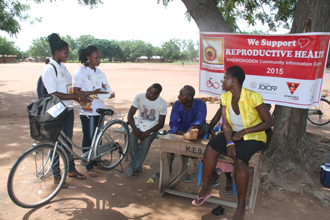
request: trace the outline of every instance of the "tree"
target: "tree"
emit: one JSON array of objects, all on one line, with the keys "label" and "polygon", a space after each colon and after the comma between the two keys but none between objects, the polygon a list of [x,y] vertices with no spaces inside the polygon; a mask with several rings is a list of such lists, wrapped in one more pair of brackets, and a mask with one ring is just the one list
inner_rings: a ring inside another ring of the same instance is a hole
[{"label": "tree", "polygon": [[198,56],[198,50],[195,49],[194,42],[191,40],[186,41],[188,42],[187,45],[187,58],[191,61]]},{"label": "tree", "polygon": [[46,39],[48,37],[41,37],[38,39],[33,39],[32,42],[32,46],[30,46],[28,51],[30,55],[30,56],[35,57],[51,57],[51,51],[49,43]]},{"label": "tree", "polygon": [[81,35],[80,37],[76,39],[77,48],[81,48],[82,44],[87,40],[96,38],[91,35]]},{"label": "tree", "polygon": [[94,38],[84,41],[84,42],[79,49],[84,48],[85,48],[90,45],[93,45],[97,47],[98,48],[102,58],[107,58],[110,60],[115,57],[121,57],[122,52],[121,51],[119,46],[116,42],[112,40],[112,41],[105,39],[99,39]]},{"label": "tree", "polygon": [[166,42],[162,44],[162,54],[165,59],[176,60],[180,59],[180,48],[172,39],[168,42]]},{"label": "tree", "polygon": [[[312,181],[308,172],[315,170],[325,159],[315,155],[321,151],[306,142],[306,134],[307,110],[280,106],[276,106],[274,124],[274,132],[270,144],[268,148],[262,157],[263,163],[263,167],[268,169],[269,174],[267,180],[264,186],[267,187],[272,195],[285,199],[285,197],[280,191],[275,189],[281,187],[287,190],[298,192],[305,192],[318,198],[321,204],[329,205],[330,192],[318,189],[312,186]],[[246,17],[252,21],[260,18],[267,22],[271,30],[279,25],[287,26],[293,18],[291,33],[312,32],[329,32],[330,14],[330,1],[326,0],[317,0],[313,1],[303,0],[288,0],[280,1],[273,0],[271,1],[245,1],[244,9],[248,13],[243,13]],[[225,20],[217,6],[219,1],[211,0],[182,0],[191,16],[195,21],[201,32],[229,32],[233,31]],[[271,6],[270,10],[275,12],[270,15],[263,13],[253,16],[254,10],[260,9],[256,2],[260,2],[260,4]],[[300,177],[297,182],[291,182],[289,176],[296,175]],[[244,1],[222,1],[231,3],[235,2],[239,3]],[[168,3],[168,0],[163,0],[164,5]]]},{"label": "tree", "polygon": [[0,35],[0,53],[2,56],[3,63],[4,62],[6,62],[6,56],[9,55],[16,55],[20,58],[21,57],[21,53],[17,47],[16,48],[13,41],[8,41],[5,37],[1,37]]}]

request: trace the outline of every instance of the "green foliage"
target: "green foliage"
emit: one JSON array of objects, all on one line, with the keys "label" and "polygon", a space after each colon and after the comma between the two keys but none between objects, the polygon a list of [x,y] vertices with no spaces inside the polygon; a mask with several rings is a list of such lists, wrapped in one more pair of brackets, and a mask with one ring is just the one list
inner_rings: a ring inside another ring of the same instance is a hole
[{"label": "green foliage", "polygon": [[6,62],[5,54],[6,55],[16,55],[19,60],[22,56],[22,52],[15,46],[13,41],[9,41],[4,37],[0,36],[0,53],[4,58],[4,62]]},{"label": "green foliage", "polygon": [[80,37],[76,39],[77,48],[79,49],[86,40],[90,39],[94,39],[95,38],[91,35],[81,35]]},{"label": "green foliage", "polygon": [[30,56],[33,57],[51,57],[51,50],[49,44],[49,42],[45,39],[48,37],[41,37],[38,39],[33,39],[32,41],[32,45],[30,46],[28,51]]},{"label": "green foliage", "polygon": [[85,41],[84,42],[79,49],[84,48],[85,48],[90,45],[93,45],[97,47],[98,48],[102,58],[107,58],[110,60],[113,58],[117,58],[122,56],[122,52],[118,44],[113,40],[102,39],[90,38],[92,39],[88,39]]},{"label": "green foliage", "polygon": [[[98,7],[97,6],[98,4],[102,4],[104,3],[100,0],[77,0],[78,2],[78,4],[82,5],[86,5],[90,6],[90,8]],[[45,1],[46,0],[34,0],[34,2],[39,3],[41,3]],[[52,2],[57,0],[48,0],[51,2]]]},{"label": "green foliage", "polygon": [[168,59],[173,61],[176,60],[180,59],[180,48],[175,42],[175,40],[171,40],[168,42],[166,42],[162,44],[162,54],[165,59]]},{"label": "green foliage", "polygon": [[26,13],[29,9],[30,11],[30,5],[21,3],[17,0],[0,0],[0,30],[6,32],[11,36],[16,35],[21,29],[19,22],[26,21],[30,21],[28,22],[33,23],[36,21],[40,22],[42,18],[35,18],[29,17],[31,16]]}]

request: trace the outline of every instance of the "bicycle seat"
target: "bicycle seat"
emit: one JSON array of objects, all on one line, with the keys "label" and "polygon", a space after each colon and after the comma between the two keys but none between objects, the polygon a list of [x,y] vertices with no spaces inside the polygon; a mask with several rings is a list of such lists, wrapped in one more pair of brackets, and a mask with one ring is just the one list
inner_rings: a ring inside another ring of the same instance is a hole
[{"label": "bicycle seat", "polygon": [[109,108],[99,108],[95,111],[98,113],[104,116],[105,115],[110,116],[114,114],[114,110],[113,110]]}]

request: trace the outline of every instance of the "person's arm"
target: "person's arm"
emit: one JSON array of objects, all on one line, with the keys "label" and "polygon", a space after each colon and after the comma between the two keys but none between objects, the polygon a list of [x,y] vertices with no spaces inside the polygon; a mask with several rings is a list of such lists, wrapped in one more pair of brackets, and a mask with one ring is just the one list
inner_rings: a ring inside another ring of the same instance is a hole
[{"label": "person's arm", "polygon": [[142,133],[139,138],[140,138],[141,141],[145,139],[147,137],[153,132],[155,132],[163,128],[164,126],[166,115],[159,115],[159,123],[150,129],[144,132],[142,132]]},{"label": "person's arm", "polygon": [[182,132],[184,134],[182,131],[179,130],[179,124],[180,114],[178,110],[180,105],[178,102],[175,102],[173,106],[172,107],[170,118],[170,123],[169,121],[170,129],[170,133],[175,134],[180,134],[180,132]]},{"label": "person's arm", "polygon": [[83,93],[89,96],[89,95],[98,94],[106,94],[110,92],[105,91],[101,91],[101,89],[97,89],[93,91],[81,91],[81,88],[77,87],[73,87],[73,93],[76,94],[80,93],[81,94]]},{"label": "person's arm", "polygon": [[252,127],[243,129],[238,132],[233,136],[233,140],[236,141],[240,140],[245,134],[250,133],[258,132],[267,130],[268,129],[273,125],[273,120],[268,109],[264,103],[263,103],[255,107],[255,108],[257,111],[262,122]]},{"label": "person's arm", "polygon": [[[222,114],[223,126],[223,130],[226,141],[226,143],[229,143],[233,141],[232,139],[232,135],[233,131],[232,128],[229,123],[227,119],[226,112],[226,107],[224,104],[222,107]],[[232,158],[235,159],[236,153],[236,148],[234,143],[233,143],[228,146],[227,147],[227,155]]]},{"label": "person's arm", "polygon": [[56,96],[62,100],[74,100],[78,102],[89,102],[90,100],[89,96],[83,93],[71,94],[66,94],[58,92],[52,92],[54,93],[50,93]]},{"label": "person's arm", "polygon": [[211,121],[209,127],[209,131],[212,136],[215,136],[214,127],[220,120],[222,113],[222,106],[220,103],[220,108],[219,108],[214,116]]},{"label": "person's arm", "polygon": [[133,116],[134,116],[137,110],[137,108],[132,105],[130,108],[127,118],[128,119],[128,123],[129,123],[132,129],[134,134],[137,137],[141,137],[139,136],[143,133],[136,127],[135,122]]}]

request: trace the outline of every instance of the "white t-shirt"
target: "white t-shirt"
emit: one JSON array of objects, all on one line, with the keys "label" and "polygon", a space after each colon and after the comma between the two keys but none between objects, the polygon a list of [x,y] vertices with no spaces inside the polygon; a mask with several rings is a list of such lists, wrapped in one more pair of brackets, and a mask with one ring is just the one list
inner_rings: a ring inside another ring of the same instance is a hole
[{"label": "white t-shirt", "polygon": [[[56,78],[56,73],[52,65],[45,65],[41,72],[42,80],[46,89],[49,94],[56,92],[58,92],[66,94],[73,94],[72,85],[72,79],[71,75],[66,68],[63,63],[59,64],[55,61],[52,59],[50,59],[50,63],[51,63],[56,67],[57,71],[57,76]],[[68,106],[72,104],[74,100],[62,100],[65,105]]]},{"label": "white t-shirt", "polygon": [[237,132],[243,129],[244,129],[244,127],[240,113],[239,115],[236,115],[236,114],[233,109],[231,105],[230,112],[230,118],[233,128],[232,126],[233,131],[236,131]]},{"label": "white t-shirt", "polygon": [[[74,72],[73,77],[73,87],[76,87],[81,88],[81,91],[93,91],[95,90],[93,80],[92,82],[91,76],[98,74],[102,74],[102,71],[96,67],[96,71],[95,71],[89,67],[83,66],[82,66]],[[104,101],[99,99],[96,94],[92,102],[92,104],[90,107],[94,110],[92,111],[85,111],[86,114],[91,116],[95,115],[99,115],[96,111],[96,109],[105,107]]]},{"label": "white t-shirt", "polygon": [[[159,115],[166,115],[167,113],[167,104],[165,100],[159,96],[156,100],[152,101],[148,100],[145,93],[141,93],[143,94],[138,94],[135,98],[132,104],[134,107],[138,108],[139,112],[137,117],[138,119],[150,122],[151,127],[149,125],[148,129],[154,126],[159,123]],[[142,129],[142,126],[140,129],[143,131],[147,130],[147,129]]]}]

